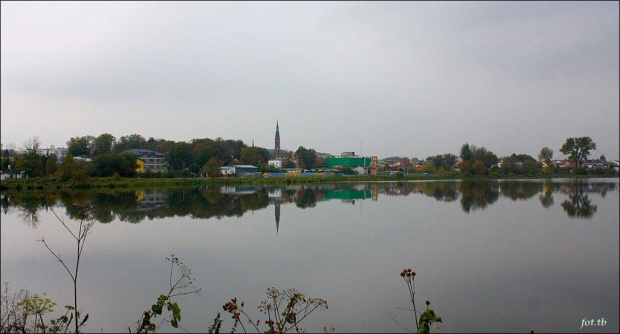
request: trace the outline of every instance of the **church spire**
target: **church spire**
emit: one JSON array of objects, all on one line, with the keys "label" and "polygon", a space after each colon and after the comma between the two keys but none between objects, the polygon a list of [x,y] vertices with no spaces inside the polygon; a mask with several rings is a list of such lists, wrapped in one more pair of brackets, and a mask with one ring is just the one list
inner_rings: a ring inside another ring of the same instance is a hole
[{"label": "church spire", "polygon": [[280,149],[280,141],[279,124],[279,120],[277,120],[276,130],[275,137],[275,147],[276,153],[279,157]]}]

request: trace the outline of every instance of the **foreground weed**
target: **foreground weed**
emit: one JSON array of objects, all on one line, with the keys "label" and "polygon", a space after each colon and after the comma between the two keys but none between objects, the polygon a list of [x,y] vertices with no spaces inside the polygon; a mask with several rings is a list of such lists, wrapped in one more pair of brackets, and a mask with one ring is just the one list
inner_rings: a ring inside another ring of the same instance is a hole
[{"label": "foreground weed", "polygon": [[[136,324],[135,333],[145,333],[154,332],[161,327],[164,323],[169,322],[175,328],[179,328],[181,319],[181,309],[177,302],[173,302],[171,298],[185,295],[194,294],[199,294],[202,290],[193,286],[195,280],[191,275],[191,270],[185,265],[174,255],[165,259],[170,262],[169,285],[169,292],[165,295],[163,294],[158,297],[156,303],[152,305],[150,309],[144,312],[141,318]],[[171,320],[163,317],[158,326],[154,321],[155,317],[163,315],[164,307],[170,314]],[[180,273],[177,278],[174,273],[176,268]],[[131,327],[127,329],[131,333]]]},{"label": "foreground weed", "polygon": [[[426,310],[420,314],[419,322],[418,319],[418,313],[415,302],[415,279],[416,273],[410,268],[406,268],[401,271],[400,275],[405,282],[408,288],[410,300],[413,307],[412,311],[414,315],[415,319],[416,328],[415,332],[420,333],[430,333],[430,329],[433,324],[438,329],[437,323],[442,322],[442,318],[437,316],[436,315],[433,309],[429,309],[430,301],[426,300]],[[414,332],[414,331],[401,325],[396,319],[394,314],[392,312],[392,319],[402,328],[410,332]]]},{"label": "foreground weed", "polygon": [[[272,287],[267,289],[267,298],[261,302],[258,308],[268,319],[263,319],[262,325],[260,319],[255,321],[244,311],[244,301],[237,305],[237,298],[233,298],[223,306],[224,310],[231,314],[234,321],[231,332],[235,332],[240,325],[244,333],[248,333],[244,324],[244,319],[248,326],[258,332],[272,333],[301,332],[305,331],[299,325],[301,322],[317,309],[328,309],[327,301],[319,298],[308,298],[298,291],[293,288],[281,291]],[[220,318],[219,312],[213,323],[209,328],[209,333],[219,333],[223,321]]]}]

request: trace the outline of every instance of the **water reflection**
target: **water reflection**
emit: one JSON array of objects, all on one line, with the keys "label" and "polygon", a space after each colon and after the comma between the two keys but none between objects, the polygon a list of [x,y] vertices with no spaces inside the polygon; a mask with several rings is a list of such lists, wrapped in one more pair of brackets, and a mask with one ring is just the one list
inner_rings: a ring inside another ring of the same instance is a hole
[{"label": "water reflection", "polygon": [[569,217],[576,218],[591,218],[597,209],[597,206],[592,204],[588,196],[588,190],[600,193],[604,197],[608,189],[604,188],[589,188],[587,184],[580,183],[582,184],[575,184],[567,190],[570,192],[569,199],[562,202],[561,205],[562,207]]},{"label": "water reflection", "polygon": [[462,195],[461,202],[462,210],[468,213],[478,209],[484,209],[498,200],[500,192],[499,182],[461,182],[459,188],[459,190]]},{"label": "water reflection", "polygon": [[201,187],[171,190],[144,190],[129,192],[74,193],[41,196],[29,195],[4,195],[0,197],[2,209],[5,215],[10,207],[17,208],[24,223],[36,228],[39,223],[37,212],[55,206],[64,206],[70,219],[79,219],[81,213],[77,208],[86,204],[93,205],[93,217],[102,223],[109,223],[115,220],[136,224],[148,219],[181,216],[203,219],[242,216],[248,211],[261,210],[273,204],[276,232],[279,232],[282,205],[292,204],[301,209],[315,208],[319,202],[334,200],[352,204],[360,200],[378,201],[381,196],[396,196],[425,195],[441,202],[460,202],[461,209],[466,213],[485,209],[503,197],[515,201],[528,200],[537,196],[544,209],[554,206],[554,193],[569,198],[560,204],[569,217],[590,218],[596,213],[597,206],[592,204],[589,194],[596,194],[604,197],[608,191],[615,191],[618,183],[574,180],[568,182],[550,181],[474,181],[452,182],[408,182],[305,185],[273,187],[244,186],[232,187]]}]

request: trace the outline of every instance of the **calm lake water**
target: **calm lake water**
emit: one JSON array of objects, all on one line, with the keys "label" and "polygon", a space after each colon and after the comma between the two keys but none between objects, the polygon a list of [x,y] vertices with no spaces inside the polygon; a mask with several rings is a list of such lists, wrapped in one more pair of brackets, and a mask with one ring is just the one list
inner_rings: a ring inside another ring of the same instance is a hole
[{"label": "calm lake water", "polygon": [[[416,305],[419,311],[427,299],[443,321],[438,332],[619,332],[619,188],[618,179],[468,182],[420,182],[320,185],[285,187],[228,187],[29,197],[2,196],[1,235],[1,278],[15,292],[22,288],[46,294],[60,306],[72,303],[72,283],[66,271],[37,239],[42,236],[68,263],[75,260],[75,243],[52,213],[52,209],[72,227],[77,228],[77,205],[91,204],[97,221],[86,243],[79,276],[79,306],[91,314],[86,326],[87,332],[126,332],[168,287],[170,264],[164,259],[174,253],[189,267],[203,293],[177,298],[182,310],[182,326],[189,332],[204,332],[232,296],[245,301],[246,309],[256,319],[266,320],[257,308],[269,287],[294,288],[308,296],[326,299],[330,309],[317,311],[300,324],[312,333],[332,327],[338,332],[406,332],[400,327],[415,328],[407,286],[399,275],[403,267],[415,270]],[[232,323],[229,313],[223,313],[223,331],[228,331]],[[585,319],[601,326],[581,327]],[[177,331],[167,325],[162,331]]]}]

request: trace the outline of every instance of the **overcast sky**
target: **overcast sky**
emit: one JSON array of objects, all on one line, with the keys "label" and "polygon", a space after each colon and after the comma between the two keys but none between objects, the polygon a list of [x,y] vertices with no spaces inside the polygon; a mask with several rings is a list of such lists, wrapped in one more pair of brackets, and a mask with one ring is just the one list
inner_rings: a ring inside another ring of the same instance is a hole
[{"label": "overcast sky", "polygon": [[457,154],[464,143],[486,147],[500,157],[521,152],[536,157],[544,145],[554,150],[554,158],[565,157],[558,151],[567,137],[590,136],[598,147],[592,155],[619,158],[619,2],[440,2],[269,2],[97,3],[1,2],[1,140],[5,147],[12,144],[19,148],[31,137],[38,136],[44,145],[64,146],[71,137],[109,133],[117,138],[132,134],[185,142],[198,138],[240,139],[247,144],[273,149],[276,123],[279,119],[282,148],[294,150],[301,146],[336,155],[347,150],[366,155],[419,157],[447,153]]}]

